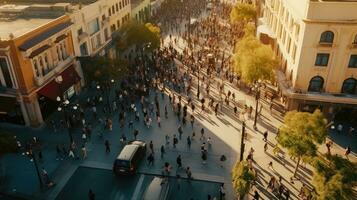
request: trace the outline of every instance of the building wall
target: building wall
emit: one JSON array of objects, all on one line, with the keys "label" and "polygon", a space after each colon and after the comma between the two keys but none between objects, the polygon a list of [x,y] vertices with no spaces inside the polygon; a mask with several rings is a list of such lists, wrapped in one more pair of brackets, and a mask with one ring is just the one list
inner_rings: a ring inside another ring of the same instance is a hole
[{"label": "building wall", "polygon": [[[12,41],[12,46],[11,50],[12,50],[11,54],[13,58],[13,62],[15,70],[18,74],[19,80],[18,78],[20,92],[23,94],[28,94],[35,90],[37,87],[35,84],[35,78],[33,65],[30,59],[25,57],[24,53],[20,51],[18,47],[26,41],[41,33],[47,29],[55,26],[55,25],[69,21],[69,16],[63,16],[53,21],[32,31],[20,37],[19,37]],[[71,34],[66,39],[66,49],[69,54],[73,55],[74,53]],[[49,40],[45,40],[30,49],[35,49],[46,44],[49,44]],[[55,37],[51,39],[53,40],[55,38]]]},{"label": "building wall", "polygon": [[[357,68],[349,68],[348,65],[351,54],[357,54],[357,48],[351,48],[354,38],[357,34],[357,24],[335,24],[313,23],[307,23],[304,35],[307,35],[304,38],[301,50],[301,57],[298,66],[298,73],[295,85],[295,87],[305,91],[307,91],[311,78],[315,76],[321,76],[325,80],[324,89],[323,91],[329,93],[341,93],[342,84],[346,78],[357,77]],[[334,41],[331,47],[322,45],[319,44],[321,34],[325,31],[330,31],[334,32]],[[321,66],[315,66],[315,62],[317,53],[326,53],[330,54],[328,65],[323,67]]]},{"label": "building wall", "polygon": [[[73,12],[69,14],[73,23],[72,30],[73,39],[75,54],[77,56],[84,56],[80,50],[80,46],[85,43],[87,44],[88,55],[92,56],[101,52],[104,47],[111,41],[111,35],[121,27],[125,23],[129,21],[130,15],[130,0],[100,0],[95,3],[83,6],[82,8]],[[89,34],[89,23],[98,18],[99,26],[99,31],[93,34]],[[77,31],[81,28],[84,33],[83,35],[79,35]],[[98,46],[98,37],[100,38],[100,43]]]}]

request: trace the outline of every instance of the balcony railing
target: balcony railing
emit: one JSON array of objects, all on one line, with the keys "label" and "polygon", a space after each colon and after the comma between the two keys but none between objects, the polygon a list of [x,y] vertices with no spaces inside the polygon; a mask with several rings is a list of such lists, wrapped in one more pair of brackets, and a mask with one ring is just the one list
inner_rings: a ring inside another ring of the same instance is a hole
[{"label": "balcony railing", "polygon": [[67,58],[63,60],[58,62],[57,65],[48,72],[44,76],[35,78],[35,82],[37,86],[42,86],[45,82],[58,73],[66,66],[67,66],[73,62],[74,58],[73,56],[67,56]]}]

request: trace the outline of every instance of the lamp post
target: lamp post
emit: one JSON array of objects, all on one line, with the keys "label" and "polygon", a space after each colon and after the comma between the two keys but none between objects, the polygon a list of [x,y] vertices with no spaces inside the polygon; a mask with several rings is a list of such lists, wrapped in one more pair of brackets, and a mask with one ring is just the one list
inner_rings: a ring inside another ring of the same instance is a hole
[{"label": "lamp post", "polygon": [[43,183],[42,177],[41,177],[38,165],[37,160],[35,156],[32,151],[32,149],[31,149],[25,153],[22,153],[22,155],[24,155],[25,157],[25,155],[30,157],[30,161],[33,162],[35,167],[37,176],[39,181],[40,187],[40,189],[43,189],[44,184]]},{"label": "lamp post", "polygon": [[243,159],[245,148],[244,137],[245,139],[245,123],[243,120],[242,127],[242,132],[241,132],[242,134],[241,139],[241,143],[240,148],[241,146],[240,153],[240,161],[244,160]]},{"label": "lamp post", "polygon": [[255,85],[255,87],[254,87],[256,91],[255,98],[256,101],[255,110],[254,122],[253,127],[256,131],[257,129],[257,125],[256,127],[257,122],[258,112],[258,107],[260,96],[260,89],[262,85],[261,81],[259,80],[258,80]]},{"label": "lamp post", "polygon": [[[72,136],[71,126],[68,115],[68,110],[67,110],[70,104],[69,100],[67,99],[62,100],[61,97],[58,96],[56,99],[59,103],[59,107],[56,109],[60,112],[62,112],[63,110],[64,115],[65,125],[67,129],[69,135],[70,143],[71,145],[73,141],[73,134]],[[78,105],[75,105],[72,107],[74,111],[78,109]]]}]

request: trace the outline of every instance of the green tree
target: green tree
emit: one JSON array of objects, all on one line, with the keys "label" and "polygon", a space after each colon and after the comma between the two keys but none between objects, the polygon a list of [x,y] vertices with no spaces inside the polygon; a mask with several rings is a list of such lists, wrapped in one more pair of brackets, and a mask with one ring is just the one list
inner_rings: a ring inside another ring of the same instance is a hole
[{"label": "green tree", "polygon": [[116,80],[119,79],[128,73],[128,62],[120,59],[110,59],[105,57],[99,56],[97,56],[95,57],[82,58],[81,63],[83,66],[87,81],[91,82],[92,81],[100,82],[105,81],[111,80],[112,79]]},{"label": "green tree", "polygon": [[123,46],[123,44],[128,47],[135,45],[142,46],[150,43],[150,45],[145,49],[150,50],[152,50],[157,49],[160,45],[160,28],[150,23],[144,24],[137,23],[135,22],[131,22],[124,26],[121,32],[122,32],[122,36],[121,36],[119,41],[116,39],[114,40],[116,44],[114,44],[118,47]]},{"label": "green tree", "polygon": [[314,172],[313,180],[312,182],[315,188],[317,195],[317,200],[333,200],[337,199],[342,200],[346,200],[353,199],[353,187],[355,187],[357,183],[357,169],[356,164],[349,161],[337,155],[329,155],[326,157],[318,157],[314,159],[313,166],[315,167]]},{"label": "green tree", "polygon": [[256,8],[253,4],[241,3],[237,3],[232,9],[230,15],[230,19],[232,23],[238,23],[247,24],[248,22],[255,21],[256,19],[257,13]]},{"label": "green tree", "polygon": [[243,199],[245,195],[249,193],[252,184],[255,179],[255,177],[254,173],[249,167],[249,165],[247,161],[240,161],[242,162],[237,162],[234,166],[232,170],[232,181],[234,190],[241,200],[242,199]]},{"label": "green tree", "polygon": [[269,80],[269,81],[274,79],[274,70],[278,64],[278,63],[270,46],[262,44],[257,38],[252,35],[247,35],[240,40],[236,47],[235,53],[233,56],[233,66],[236,72],[241,75],[241,79],[245,82],[249,84],[255,83],[259,80]]},{"label": "green tree", "polygon": [[0,131],[0,157],[8,153],[11,153],[16,152],[17,148],[16,139],[15,141],[14,135],[11,134],[5,131],[1,130]]},{"label": "green tree", "polygon": [[279,129],[279,133],[277,139],[279,145],[288,149],[288,153],[293,157],[297,158],[297,163],[294,172],[295,177],[300,163],[300,162],[303,157],[312,157],[316,156],[317,148],[317,144],[321,144],[325,141],[327,134],[327,127],[326,129],[327,122],[320,110],[316,109],[314,113],[292,111],[287,113],[284,119],[284,123]]}]

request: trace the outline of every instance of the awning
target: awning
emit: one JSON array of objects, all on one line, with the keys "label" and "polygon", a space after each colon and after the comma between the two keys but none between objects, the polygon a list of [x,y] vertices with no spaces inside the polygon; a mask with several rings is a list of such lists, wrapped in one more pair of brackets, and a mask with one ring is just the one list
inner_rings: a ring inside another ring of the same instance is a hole
[{"label": "awning", "polygon": [[17,101],[15,97],[10,97],[0,96],[0,114],[5,114],[5,115],[9,112],[15,108]]},{"label": "awning", "polygon": [[269,26],[268,26],[264,24],[263,25],[259,25],[257,28],[257,35],[262,34],[260,33],[268,35],[271,38],[276,38],[275,34],[274,33]]},{"label": "awning", "polygon": [[56,82],[55,78],[38,91],[38,94],[46,97],[50,99],[55,101],[58,96],[62,96],[62,95],[66,90],[79,81],[80,81],[80,77],[74,68],[73,65],[72,65],[62,72],[59,76],[62,76],[62,83],[60,83],[60,84]]}]

